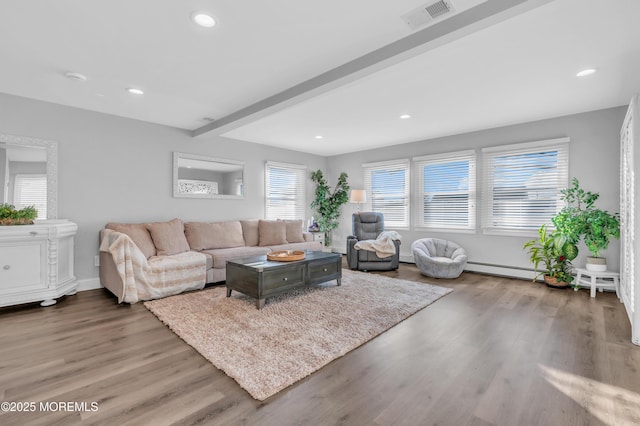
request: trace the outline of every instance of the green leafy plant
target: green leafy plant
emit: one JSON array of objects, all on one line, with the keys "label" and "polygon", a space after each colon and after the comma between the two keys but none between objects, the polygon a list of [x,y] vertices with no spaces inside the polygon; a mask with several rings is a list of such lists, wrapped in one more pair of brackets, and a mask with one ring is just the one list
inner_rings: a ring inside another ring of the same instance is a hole
[{"label": "green leafy plant", "polygon": [[600,194],[584,190],[580,187],[578,179],[574,178],[572,182],[572,186],[561,191],[562,199],[567,205],[556,215],[552,219],[556,231],[565,237],[570,243],[576,244],[582,239],[594,258],[598,257],[600,253],[608,247],[611,238],[619,239],[620,231],[620,221],[618,212],[613,214],[595,207],[595,203]]},{"label": "green leafy plant", "polygon": [[528,253],[536,274],[533,279],[534,282],[541,277],[547,281],[547,277],[553,278],[557,283],[571,283],[574,279],[571,273],[571,260],[575,259],[578,253],[577,247],[564,236],[558,232],[548,233],[546,225],[542,225],[538,231],[538,238],[529,241],[525,243],[524,248]]},{"label": "green leafy plant", "polygon": [[29,206],[19,210],[14,207],[16,206],[6,203],[0,204],[0,225],[30,224],[36,219],[38,214],[37,209],[33,206]]},{"label": "green leafy plant", "polygon": [[332,191],[323,175],[322,170],[318,170],[311,173],[311,179],[316,184],[315,197],[311,204],[311,208],[315,209],[317,216],[317,221],[321,232],[325,232],[325,245],[331,246],[331,239],[330,232],[339,226],[340,207],[348,201],[349,186],[347,181],[348,175],[343,171],[339,176],[338,181],[335,187]]}]

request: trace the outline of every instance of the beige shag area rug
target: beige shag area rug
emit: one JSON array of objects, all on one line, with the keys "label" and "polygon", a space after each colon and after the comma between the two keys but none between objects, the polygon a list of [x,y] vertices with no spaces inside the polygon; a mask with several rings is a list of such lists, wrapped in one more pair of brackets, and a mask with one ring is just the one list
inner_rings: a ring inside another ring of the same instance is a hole
[{"label": "beige shag area rug", "polygon": [[217,367],[234,379],[256,399],[263,400],[318,370],[330,362],[356,348],[452,291],[446,288],[347,270],[343,270],[342,286],[338,287],[332,281],[317,287],[308,287],[267,299],[263,310],[256,309],[255,299],[235,292],[228,299],[223,286],[147,302],[143,304],[175,333]]}]

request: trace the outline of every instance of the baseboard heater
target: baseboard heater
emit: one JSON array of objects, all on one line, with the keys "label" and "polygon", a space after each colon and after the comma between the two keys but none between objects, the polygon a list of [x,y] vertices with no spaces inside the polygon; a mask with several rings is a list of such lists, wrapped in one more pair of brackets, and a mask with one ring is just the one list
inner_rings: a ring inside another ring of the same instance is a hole
[{"label": "baseboard heater", "polygon": [[535,270],[521,267],[508,266],[485,263],[468,261],[464,271],[468,271],[492,275],[523,279],[532,280],[535,274]]}]

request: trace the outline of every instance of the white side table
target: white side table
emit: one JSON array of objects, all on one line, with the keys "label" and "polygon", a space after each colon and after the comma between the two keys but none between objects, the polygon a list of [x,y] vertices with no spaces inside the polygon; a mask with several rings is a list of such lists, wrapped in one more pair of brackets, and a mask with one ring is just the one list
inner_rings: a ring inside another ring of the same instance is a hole
[{"label": "white side table", "polygon": [[620,300],[619,288],[620,290],[619,279],[619,273],[606,271],[602,272],[590,271],[583,268],[573,268],[577,275],[576,278],[576,285],[580,285],[586,287],[590,287],[590,297],[595,298],[597,288],[602,292],[605,289],[615,290],[617,296]]}]

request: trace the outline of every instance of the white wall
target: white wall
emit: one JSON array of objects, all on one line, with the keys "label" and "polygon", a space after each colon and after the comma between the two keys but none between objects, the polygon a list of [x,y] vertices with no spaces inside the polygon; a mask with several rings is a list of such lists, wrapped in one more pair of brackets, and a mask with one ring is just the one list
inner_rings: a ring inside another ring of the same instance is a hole
[{"label": "white wall", "polygon": [[[95,279],[98,275],[98,268],[94,266],[94,257],[98,252],[98,232],[108,222],[127,222],[164,221],[176,217],[186,220],[215,221],[232,219],[264,217],[264,161],[269,160],[306,165],[309,172],[327,167],[324,157],[211,136],[191,137],[187,132],[172,128],[8,95],[0,94],[0,133],[31,137],[58,141],[58,217],[72,220],[79,225],[75,248],[75,272],[79,280]],[[172,197],[172,156],[175,151],[246,161],[246,197],[240,200],[182,199]],[[314,186],[309,178],[307,189],[308,206],[313,198]]]},{"label": "white wall", "polygon": [[[596,205],[611,212],[619,212],[619,132],[627,107],[618,107],[604,110],[458,135],[329,157],[328,168],[331,176],[343,171],[348,172],[351,188],[363,188],[363,163],[419,156],[423,155],[473,149],[480,155],[480,149],[484,147],[555,138],[567,136],[571,137],[569,170],[570,178],[577,177],[583,188],[601,194]],[[523,243],[532,238],[483,235],[479,225],[475,234],[451,233],[438,233],[414,230],[413,226],[408,230],[399,232],[403,235],[401,254],[406,260],[410,255],[410,244],[417,239],[431,236],[453,240],[467,249],[470,262],[504,265],[516,268],[531,268],[527,255],[522,249]],[[355,205],[348,204],[343,207],[343,225],[333,233],[333,244],[335,249],[344,252],[346,245],[346,236],[351,234],[351,215],[356,209]],[[610,270],[619,270],[619,242],[615,239],[605,254],[608,258]],[[589,251],[581,244],[580,256],[572,263],[578,266],[584,264],[584,258]],[[482,183],[478,175],[478,192]],[[481,211],[481,203],[479,199],[477,212]]]}]

